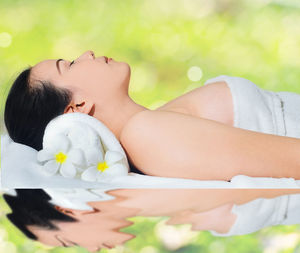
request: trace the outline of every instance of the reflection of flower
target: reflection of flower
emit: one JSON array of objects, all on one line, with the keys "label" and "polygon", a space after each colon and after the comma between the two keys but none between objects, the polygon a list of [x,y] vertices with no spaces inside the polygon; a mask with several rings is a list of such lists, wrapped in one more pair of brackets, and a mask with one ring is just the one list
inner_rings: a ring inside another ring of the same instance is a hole
[{"label": "reflection of flower", "polygon": [[76,177],[77,171],[83,171],[80,168],[85,166],[85,160],[84,155],[82,150],[78,148],[74,148],[70,149],[70,142],[67,136],[63,134],[59,134],[53,139],[51,143],[51,147],[46,148],[41,150],[37,153],[37,160],[40,162],[45,162],[42,167],[48,175],[54,175],[58,170],[62,176],[70,178]]},{"label": "reflection of flower", "polygon": [[124,176],[128,174],[128,169],[125,165],[121,163],[117,163],[123,158],[123,154],[119,152],[115,151],[107,150],[105,154],[105,158],[103,160],[103,153],[94,148],[90,148],[86,153],[87,159],[88,164],[89,162],[89,167],[82,173],[81,178],[86,181],[103,181],[107,182],[110,179],[115,176]]}]

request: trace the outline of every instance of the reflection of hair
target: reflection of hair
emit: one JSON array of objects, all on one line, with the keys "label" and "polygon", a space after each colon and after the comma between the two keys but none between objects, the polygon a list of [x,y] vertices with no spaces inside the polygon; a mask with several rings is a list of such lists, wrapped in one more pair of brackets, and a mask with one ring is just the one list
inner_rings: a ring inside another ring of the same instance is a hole
[{"label": "reflection of hair", "polygon": [[78,221],[72,217],[65,214],[57,210],[49,201],[51,199],[49,195],[44,191],[40,189],[16,189],[17,196],[13,196],[5,194],[3,195],[4,199],[10,207],[12,211],[12,213],[7,214],[7,218],[28,237],[31,239],[36,240],[37,238],[33,233],[28,230],[27,225],[33,225],[42,227],[46,229],[55,230],[59,229],[51,221],[53,220],[67,222],[73,222]]}]

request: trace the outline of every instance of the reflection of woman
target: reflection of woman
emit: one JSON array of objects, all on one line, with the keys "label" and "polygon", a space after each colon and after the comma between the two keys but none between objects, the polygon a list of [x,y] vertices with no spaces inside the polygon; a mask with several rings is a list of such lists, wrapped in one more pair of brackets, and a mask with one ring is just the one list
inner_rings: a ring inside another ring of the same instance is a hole
[{"label": "reflection of woman", "polygon": [[[94,211],[82,211],[54,206],[48,202],[49,196],[41,190],[17,190],[17,197],[4,195],[6,201],[12,209],[12,213],[7,215],[9,219],[30,238],[38,240],[46,244],[55,246],[68,245],[79,245],[92,250],[101,247],[111,247],[123,243],[135,236],[120,232],[119,229],[133,224],[125,218],[136,216],[169,216],[168,224],[192,224],[192,229],[197,231],[204,230],[209,230],[220,235],[230,232],[230,235],[251,233],[267,226],[282,224],[292,224],[299,223],[300,219],[297,214],[299,207],[300,190],[294,189],[165,189],[123,189],[108,191],[116,198],[112,200],[106,201],[88,202]],[[237,213],[231,213],[232,205],[245,206],[251,211],[245,211]],[[248,224],[240,222],[248,219]],[[255,209],[248,208],[252,205]],[[168,205],[164,204],[168,199]],[[291,198],[296,196],[295,201]],[[255,220],[251,219],[255,215]]]},{"label": "reflection of woman", "polygon": [[7,99],[5,109],[5,125],[10,136],[14,141],[28,145],[38,150],[42,149],[42,139],[45,127],[50,120],[63,113],[80,112],[88,114],[102,121],[113,132],[124,148],[128,156],[132,171],[158,176],[179,177],[197,179],[209,179],[230,180],[234,175],[241,174],[252,176],[275,177],[292,177],[300,180],[300,158],[299,154],[300,146],[300,141],[296,138],[277,136],[278,132],[271,134],[261,133],[233,127],[234,120],[233,103],[229,89],[225,82],[217,82],[206,85],[173,100],[161,107],[152,111],[134,102],[128,95],[128,89],[130,77],[130,68],[128,64],[113,60],[107,61],[105,57],[95,57],[92,51],[87,51],[74,61],[70,62],[66,60],[45,60],[31,68],[27,69],[20,74],[13,85]]}]

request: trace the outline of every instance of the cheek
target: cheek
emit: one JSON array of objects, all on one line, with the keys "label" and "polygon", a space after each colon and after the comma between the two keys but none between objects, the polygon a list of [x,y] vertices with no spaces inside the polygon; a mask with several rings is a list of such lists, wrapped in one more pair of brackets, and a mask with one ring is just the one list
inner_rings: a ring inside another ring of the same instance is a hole
[{"label": "cheek", "polygon": [[114,63],[111,63],[111,66],[104,66],[94,65],[87,68],[74,68],[66,75],[64,83],[69,86],[73,87],[78,90],[83,92],[89,96],[104,99],[110,97],[110,95],[115,96],[117,90],[119,92],[119,88],[128,85],[130,78],[131,71],[130,66],[126,63],[120,62]]},{"label": "cheek", "polygon": [[[38,237],[38,241],[45,245],[53,247],[62,246],[62,245],[55,237],[55,233],[54,235],[52,232],[51,234],[43,235],[39,235]],[[56,234],[57,235],[59,235],[59,233]]]},{"label": "cheek", "polygon": [[110,69],[105,70],[101,69],[97,71],[91,71],[87,74],[78,75],[76,79],[76,85],[80,87],[82,89],[91,91],[92,93],[102,91],[102,92],[109,91],[112,87],[116,86],[114,84],[118,81],[119,77],[119,73]]},{"label": "cheek", "polygon": [[119,87],[123,85],[124,83],[128,83],[130,78],[131,72],[130,66],[127,63],[123,62],[112,62],[110,66],[109,67],[109,71],[108,69],[107,73],[103,73],[100,75],[104,75],[102,77],[106,79],[106,82],[114,86],[115,87]]},{"label": "cheek", "polygon": [[66,239],[67,238],[71,241],[75,242],[81,246],[87,248],[91,248],[95,247],[102,246],[103,243],[107,243],[111,245],[121,244],[126,241],[132,238],[134,236],[130,235],[116,232],[112,230],[113,228],[101,229],[99,229],[103,224],[98,224],[98,228],[97,230],[95,227],[94,229],[92,225],[88,230],[82,229],[79,231],[74,231],[67,233],[64,234]]}]

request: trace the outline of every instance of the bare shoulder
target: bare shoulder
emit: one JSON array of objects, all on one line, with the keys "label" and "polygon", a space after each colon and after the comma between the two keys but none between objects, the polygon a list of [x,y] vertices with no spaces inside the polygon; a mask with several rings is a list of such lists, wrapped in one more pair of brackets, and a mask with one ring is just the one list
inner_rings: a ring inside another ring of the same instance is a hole
[{"label": "bare shoulder", "polygon": [[134,165],[148,175],[172,177],[183,177],[190,178],[197,177],[196,173],[191,170],[183,172],[182,168],[199,168],[203,162],[204,157],[199,154],[203,145],[201,129],[203,121],[199,118],[177,112],[163,111],[143,111],[134,116],[130,120],[123,129],[120,139],[121,143],[126,151],[128,158],[132,161]]},{"label": "bare shoulder", "polygon": [[200,87],[197,91],[197,95],[196,100],[198,112],[201,117],[214,120],[219,122],[233,126],[234,122],[234,117],[233,98],[230,89],[228,85],[225,81],[221,81],[217,82],[213,82],[206,85]]},{"label": "bare shoulder", "polygon": [[153,112],[155,112],[156,111],[147,110],[136,113],[133,117],[131,117],[122,130],[120,137],[120,141],[122,142],[126,142],[133,137],[133,135],[140,133],[141,133],[146,129],[143,127],[148,125],[148,123],[147,121],[154,117]]},{"label": "bare shoulder", "polygon": [[165,112],[146,110],[135,114],[127,123],[122,130],[120,137],[120,141],[122,145],[126,152],[128,159],[139,169],[145,173],[149,175],[149,170],[145,171],[145,169],[152,166],[150,161],[155,157],[153,152],[151,157],[148,153],[156,149],[155,144],[156,135],[159,129],[159,122],[158,118],[160,114]]},{"label": "bare shoulder", "polygon": [[140,112],[135,115],[129,120],[121,132],[120,139],[122,143],[129,144],[136,141],[140,143],[142,141],[146,141],[150,136],[150,139],[157,138],[157,134],[158,135],[173,126],[171,124],[181,121],[180,117],[184,116],[188,117],[193,118],[192,116],[186,115],[171,111],[147,110]]},{"label": "bare shoulder", "polygon": [[165,115],[169,113],[165,111],[146,110],[136,114],[132,117],[130,119],[126,124],[122,130],[120,137],[120,141],[126,149],[128,151],[137,151],[141,149],[138,149],[148,141],[150,141],[149,138],[150,137],[154,138],[155,133],[157,134],[163,123]]},{"label": "bare shoulder", "polygon": [[234,118],[233,101],[230,89],[228,85],[225,81],[220,81],[216,82],[212,82],[194,89],[170,101],[157,109],[156,110],[168,111],[179,112],[190,115],[196,117],[208,119],[217,121],[228,125],[233,126],[234,122]]}]

